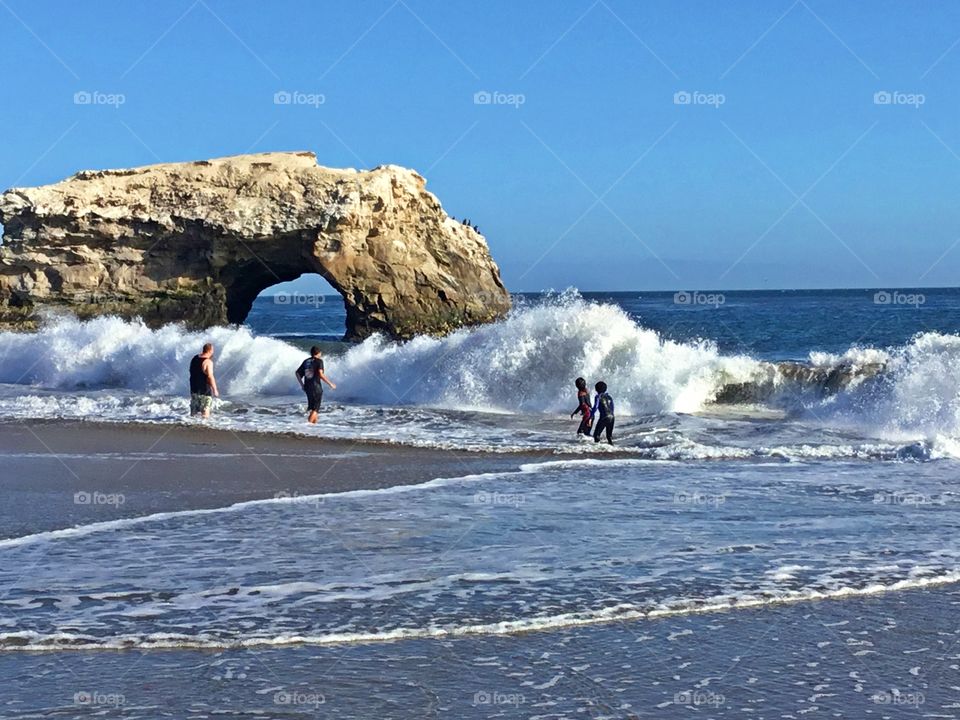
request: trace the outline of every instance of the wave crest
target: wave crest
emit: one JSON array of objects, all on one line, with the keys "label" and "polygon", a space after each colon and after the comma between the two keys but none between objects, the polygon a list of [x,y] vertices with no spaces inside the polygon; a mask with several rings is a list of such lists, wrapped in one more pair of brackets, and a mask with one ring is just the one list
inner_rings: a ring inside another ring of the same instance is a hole
[{"label": "wave crest", "polygon": [[[960,336],[929,332],[918,335],[903,346],[888,348],[853,347],[840,355],[811,351],[808,363],[770,363],[743,355],[722,355],[710,341],[674,342],[641,325],[616,304],[587,301],[572,291],[532,303],[520,303],[505,319],[493,324],[459,330],[443,338],[422,336],[398,345],[377,335],[328,359],[328,372],[338,384],[335,399],[346,404],[423,406],[447,410],[522,413],[558,413],[573,410],[573,379],[581,374],[590,382],[607,381],[621,414],[697,413],[713,403],[762,404],[799,413],[823,425],[899,442],[923,439],[949,455],[960,455]],[[140,322],[104,317],[84,321],[57,316],[35,333],[0,332],[0,383],[52,390],[108,390],[134,391],[146,400],[186,395],[188,359],[209,339],[217,346],[217,379],[226,398],[245,401],[265,396],[301,398],[293,373],[306,353],[281,339],[254,335],[247,327],[219,327],[196,333],[175,325],[152,329]],[[23,403],[32,401],[15,388]]]},{"label": "wave crest", "polygon": [[520,306],[499,323],[460,330],[444,338],[419,337],[399,346],[374,337],[346,353],[335,369],[348,392],[363,401],[395,404],[404,402],[458,409],[539,412],[570,411],[575,406],[573,380],[581,374],[591,384],[601,379],[607,382],[620,410],[626,413],[696,412],[712,401],[725,384],[752,378],[761,365],[747,356],[721,356],[711,342],[682,343],[663,339],[657,332],[641,327],[617,305],[585,301],[573,293],[566,293],[533,306]]},{"label": "wave crest", "polygon": [[[760,365],[746,356],[723,357],[710,342],[684,343],[665,340],[654,331],[641,327],[616,305],[588,302],[571,292],[532,306],[519,306],[502,322],[459,330],[443,338],[422,336],[398,345],[376,335],[329,361],[329,373],[340,384],[338,399],[376,404],[410,404],[464,410],[489,410],[509,412],[554,412],[573,408],[573,380],[581,374],[591,382],[606,380],[622,412],[694,412],[713,400],[725,383],[748,380]],[[56,389],[119,388],[161,394],[186,393],[186,365],[207,339],[217,345],[217,379],[224,393],[242,396],[300,394],[293,373],[304,356],[303,351],[278,339],[255,336],[249,329],[220,327],[197,333],[172,325],[152,330],[140,322],[105,317],[84,321],[59,316],[34,334],[0,333],[0,382]]]}]

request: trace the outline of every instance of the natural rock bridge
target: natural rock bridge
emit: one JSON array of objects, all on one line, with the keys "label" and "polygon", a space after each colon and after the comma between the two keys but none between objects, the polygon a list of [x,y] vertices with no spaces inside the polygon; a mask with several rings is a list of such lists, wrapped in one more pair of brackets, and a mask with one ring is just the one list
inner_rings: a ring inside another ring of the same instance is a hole
[{"label": "natural rock bridge", "polygon": [[27,329],[36,325],[44,308],[63,308],[83,317],[106,314],[143,318],[150,325],[181,321],[192,327],[243,322],[258,294],[266,288],[310,272],[323,276],[345,299],[347,339],[360,339],[378,330],[400,340],[422,333],[443,333],[462,325],[492,321],[507,312],[511,303],[483,236],[446,215],[437,198],[425,189],[425,180],[414,171],[390,165],[363,172],[319,167],[312,152],[247,155],[204,161],[155,165],[123,170],[84,171],[51,186],[11,189],[0,196],[0,220],[5,226],[0,251],[0,325]]}]

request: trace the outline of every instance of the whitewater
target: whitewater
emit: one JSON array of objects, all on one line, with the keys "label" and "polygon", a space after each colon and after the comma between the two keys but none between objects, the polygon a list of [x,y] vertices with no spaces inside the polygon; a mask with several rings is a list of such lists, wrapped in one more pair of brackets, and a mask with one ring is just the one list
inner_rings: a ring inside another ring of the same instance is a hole
[{"label": "whitewater", "polygon": [[[573,408],[572,380],[577,376],[605,380],[616,400],[622,441],[615,450],[662,459],[688,459],[825,456],[923,459],[955,454],[960,447],[960,335],[917,331],[902,344],[882,348],[861,344],[833,353],[812,347],[799,362],[812,370],[844,369],[852,380],[837,392],[781,374],[776,362],[747,353],[722,352],[710,338],[670,339],[618,304],[586,299],[572,292],[522,302],[503,322],[459,330],[443,338],[421,337],[399,344],[376,335],[353,347],[338,343],[327,354],[327,368],[339,387],[325,396],[330,419],[320,431],[302,426],[302,397],[292,372],[306,355],[302,346],[243,327],[222,327],[194,333],[172,324],[154,330],[139,322],[107,317],[84,321],[53,315],[37,333],[0,333],[0,416],[12,419],[73,419],[115,422],[188,422],[185,366],[207,339],[217,345],[216,370],[223,398],[212,424],[239,431],[314,433],[433,447],[510,452],[535,447],[561,452],[606,452],[573,442],[566,416]],[[733,436],[740,423],[764,420],[784,430],[759,446]],[[761,399],[739,406],[716,402],[727,387],[767,387]]]}]

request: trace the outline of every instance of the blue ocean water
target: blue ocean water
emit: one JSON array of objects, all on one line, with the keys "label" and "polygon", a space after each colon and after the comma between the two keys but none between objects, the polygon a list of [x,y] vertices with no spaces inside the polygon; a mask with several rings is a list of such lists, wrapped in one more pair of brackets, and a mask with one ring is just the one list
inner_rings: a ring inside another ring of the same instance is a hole
[{"label": "blue ocean water", "polygon": [[[341,343],[342,305],[258,300],[246,326],[196,333],[105,318],[84,322],[62,318],[30,335],[0,334],[0,416],[6,419],[85,419],[168,424],[187,422],[184,367],[204,339],[213,340],[223,397],[210,424],[224,429],[372,441],[462,451],[464,472],[401,488],[267,498],[238,506],[139,517],[121,512],[101,523],[0,538],[0,669],[20,654],[12,711],[32,717],[24,708],[34,674],[50,685],[64,673],[41,656],[78,654],[114,682],[95,686],[141,700],[98,711],[149,718],[164,706],[154,689],[128,688],[103,651],[134,653],[176,694],[174,715],[323,713],[347,717],[680,717],[891,716],[888,706],[950,718],[956,706],[947,676],[927,676],[931,666],[949,662],[956,629],[938,624],[960,577],[960,497],[956,485],[960,448],[960,307],[956,290],[873,290],[869,291],[577,294],[518,296],[512,314],[498,323],[399,344],[375,337],[355,346]],[[575,438],[573,377],[606,380],[618,404],[614,446]],[[307,426],[294,374],[307,346],[320,340],[337,390],[327,392],[318,426]],[[518,458],[512,471],[485,467],[482,451]],[[349,662],[317,684],[317,665],[334,667],[342,655]],[[175,651],[177,675],[154,652]],[[386,684],[371,690],[371,671]]]},{"label": "blue ocean water", "polygon": [[[563,419],[575,406],[572,380],[606,381],[619,409],[619,449],[657,458],[767,454],[784,444],[835,445],[837,454],[952,453],[960,432],[958,291],[954,289],[646,293],[517,295],[511,315],[498,323],[461,330],[444,338],[420,337],[400,345],[375,336],[356,346],[340,341],[345,310],[337,298],[297,295],[258,298],[245,326],[190,333],[174,325],[153,331],[138,323],[105,318],[84,322],[57,318],[35,334],[1,334],[0,416],[95,418],[179,423],[185,410],[185,364],[205,340],[217,344],[216,368],[223,394],[217,421],[233,428],[273,432],[310,432],[301,423],[302,394],[292,373],[315,342],[327,352],[327,372],[339,385],[324,402],[339,417],[337,428],[358,438],[443,447],[505,451],[532,448],[571,452],[569,423]],[[735,417],[764,423],[772,442],[759,445],[741,436]]]},{"label": "blue ocean water", "polygon": [[[856,345],[887,347],[905,344],[915,334],[931,331],[949,334],[960,332],[960,288],[710,291],[580,293],[586,301],[617,304],[642,326],[658,332],[664,337],[681,342],[711,339],[723,353],[744,353],[767,360],[804,360],[814,350],[839,354]],[[287,293],[277,296],[266,294],[257,299],[246,323],[258,333],[295,339],[337,341],[343,334],[345,314],[340,296]],[[515,302],[535,304],[544,296],[540,293],[515,294]]]}]

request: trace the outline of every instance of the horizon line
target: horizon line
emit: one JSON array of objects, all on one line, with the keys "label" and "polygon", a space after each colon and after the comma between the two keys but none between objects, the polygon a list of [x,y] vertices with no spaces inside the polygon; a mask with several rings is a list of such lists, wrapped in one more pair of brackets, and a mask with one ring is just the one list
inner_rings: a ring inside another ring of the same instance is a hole
[{"label": "horizon line", "polygon": [[[507,290],[511,294],[530,294],[561,293],[571,289],[583,294],[639,293],[639,292],[668,294],[679,292],[718,293],[743,292],[816,292],[900,290],[945,290],[949,289],[960,290],[960,285],[879,285],[864,286],[832,287],[789,288],[785,287],[753,288],[730,288],[726,289],[716,288],[697,288],[693,285],[689,290],[685,288],[669,289],[646,289],[642,288],[611,290],[585,290],[571,286],[562,290],[547,288],[539,290]],[[257,297],[274,297],[286,294],[317,294],[304,291],[279,291],[272,293],[262,293]],[[341,293],[319,293],[326,297],[342,297]]]}]

